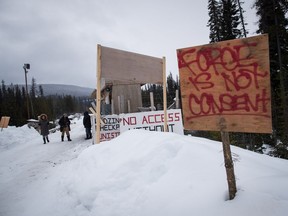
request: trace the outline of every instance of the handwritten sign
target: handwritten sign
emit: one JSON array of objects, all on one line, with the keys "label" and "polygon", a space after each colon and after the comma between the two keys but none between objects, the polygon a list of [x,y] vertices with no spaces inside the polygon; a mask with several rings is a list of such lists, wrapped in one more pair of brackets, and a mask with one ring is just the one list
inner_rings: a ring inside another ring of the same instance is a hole
[{"label": "handwritten sign", "polygon": [[177,49],[178,64],[180,75],[180,79],[184,124],[184,129],[201,130],[208,130],[219,131],[221,127],[223,131],[243,132],[272,133],[271,118],[270,72],[269,69],[269,58],[268,35],[261,35],[248,38],[225,41],[213,44],[181,49]]},{"label": "handwritten sign", "polygon": [[[120,114],[119,117],[121,119],[120,124],[120,131],[121,133],[128,130],[133,129],[142,129],[152,131],[164,131],[164,112],[162,111],[155,111],[151,112],[142,112],[136,113]],[[175,109],[171,110],[167,110],[167,114],[168,132],[172,132],[183,135],[182,113],[180,109]]]},{"label": "handwritten sign", "polygon": [[[102,116],[101,120],[100,131],[100,141],[107,141],[112,139],[115,138],[120,135],[120,129],[119,116],[117,115],[105,115],[107,116]],[[96,136],[96,120],[95,115],[90,115],[92,124],[92,130],[93,136]],[[94,143],[94,140],[93,141]]]},{"label": "handwritten sign", "polygon": [[104,141],[112,139],[120,135],[120,124],[118,115],[107,115],[103,117],[102,120],[105,123],[100,126],[100,141]]},{"label": "handwritten sign", "polygon": [[[142,129],[152,131],[164,131],[164,111],[154,111],[152,112],[145,112],[122,114],[118,115],[114,114],[115,115],[106,115],[101,117],[102,121],[100,128],[100,141],[107,141],[117,137],[122,133],[128,130],[135,129]],[[167,110],[168,132],[172,132],[183,135],[182,113],[180,109]],[[96,134],[96,126],[95,115],[91,115],[92,129],[93,136],[97,135]]]}]

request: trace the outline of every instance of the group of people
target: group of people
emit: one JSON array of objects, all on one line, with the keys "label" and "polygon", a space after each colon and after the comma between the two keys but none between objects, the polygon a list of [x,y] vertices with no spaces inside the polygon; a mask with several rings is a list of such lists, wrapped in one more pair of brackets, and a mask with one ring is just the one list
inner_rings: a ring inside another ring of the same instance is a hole
[{"label": "group of people", "polygon": [[[72,141],[70,137],[70,132],[71,130],[70,125],[71,123],[66,113],[60,118],[59,122],[61,135],[61,140],[63,143],[65,134],[66,134],[67,139],[68,141]],[[39,117],[39,122],[40,134],[42,135],[44,144],[49,143],[49,136],[48,138],[49,132],[49,123],[48,118],[46,114],[41,114]],[[91,127],[91,122],[89,114],[86,110],[84,113],[83,122],[83,124],[85,128],[86,138],[84,139],[90,139],[92,138]]]}]

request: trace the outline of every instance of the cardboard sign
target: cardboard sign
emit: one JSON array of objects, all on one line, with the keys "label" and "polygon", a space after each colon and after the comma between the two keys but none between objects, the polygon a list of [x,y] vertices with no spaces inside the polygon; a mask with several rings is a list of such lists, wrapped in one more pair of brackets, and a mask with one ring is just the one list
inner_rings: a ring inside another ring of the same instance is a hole
[{"label": "cardboard sign", "polygon": [[[120,121],[120,133],[132,129],[142,129],[152,131],[164,131],[164,112],[162,111],[154,111],[152,112],[143,112],[135,113],[121,114],[119,115]],[[175,109],[171,110],[167,110],[167,112],[168,132],[172,132],[183,135],[182,113],[180,109]]]},{"label": "cardboard sign", "polygon": [[184,128],[191,130],[202,130],[243,132],[272,133],[271,113],[270,74],[269,57],[268,34],[248,38],[225,41],[217,43],[181,49],[177,50],[178,63],[180,74],[180,81],[183,113],[184,117]]}]

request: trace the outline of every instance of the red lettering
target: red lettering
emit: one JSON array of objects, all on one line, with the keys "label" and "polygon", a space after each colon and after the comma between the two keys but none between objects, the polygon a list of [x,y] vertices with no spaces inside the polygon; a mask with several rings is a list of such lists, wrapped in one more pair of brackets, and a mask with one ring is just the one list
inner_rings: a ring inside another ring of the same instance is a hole
[{"label": "red lettering", "polygon": [[175,117],[174,121],[180,121],[180,113],[175,113]]},{"label": "red lettering", "polygon": [[[190,119],[204,116],[215,115],[249,115],[249,113],[256,116],[270,117],[268,111],[267,105],[270,100],[267,96],[267,89],[261,89],[263,90],[255,95],[250,95],[246,93],[239,95],[232,94],[226,93],[221,94],[217,97],[213,96],[213,94],[202,93],[199,97],[192,93],[189,97],[189,109],[192,115],[187,118]],[[245,111],[244,113],[240,111]]]},{"label": "red lettering", "polygon": [[146,116],[144,116],[143,115],[142,124],[149,124],[148,120],[147,120]]}]

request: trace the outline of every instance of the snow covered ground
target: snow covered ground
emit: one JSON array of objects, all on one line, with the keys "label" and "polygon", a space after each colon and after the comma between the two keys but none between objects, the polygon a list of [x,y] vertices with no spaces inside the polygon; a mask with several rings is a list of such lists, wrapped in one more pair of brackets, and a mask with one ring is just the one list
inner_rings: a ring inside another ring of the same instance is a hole
[{"label": "snow covered ground", "polygon": [[60,132],[50,134],[50,144],[42,145],[42,138],[35,129],[26,127],[10,127],[0,132],[0,216],[144,216],[186,216],[197,215],[201,216],[226,215],[241,216],[245,215],[262,216],[286,216],[288,211],[288,161],[255,153],[232,146],[233,157],[235,161],[234,165],[238,191],[234,200],[227,200],[228,194],[222,147],[221,143],[201,138],[185,136],[170,133],[152,132],[141,130],[127,131],[115,139],[95,145],[91,145],[91,140],[85,140],[85,134],[81,118],[73,120],[71,135],[73,142],[60,142]]}]

